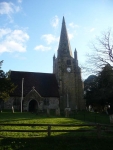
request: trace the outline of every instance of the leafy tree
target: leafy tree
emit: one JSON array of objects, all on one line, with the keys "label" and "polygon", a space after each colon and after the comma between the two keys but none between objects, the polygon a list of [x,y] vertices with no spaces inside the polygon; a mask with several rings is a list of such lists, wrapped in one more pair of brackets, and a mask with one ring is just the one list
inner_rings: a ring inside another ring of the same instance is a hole
[{"label": "leafy tree", "polygon": [[86,90],[86,94],[85,96],[86,100],[86,104],[88,105],[92,105],[93,107],[96,106],[101,106],[101,108],[105,106],[105,105],[109,103],[111,106],[113,102],[112,98],[113,100],[113,72],[112,67],[108,64],[107,64],[98,75],[98,76],[94,78],[94,79],[89,82],[88,78],[87,81],[86,79],[84,83]]},{"label": "leafy tree", "polygon": [[[10,79],[4,71],[2,70],[0,70],[0,95],[0,99],[5,100],[7,100],[9,97],[11,92],[12,94],[13,90],[14,92],[15,86],[11,81]],[[0,69],[1,69],[1,64],[2,66],[3,61],[0,61]]]},{"label": "leafy tree", "polygon": [[101,98],[104,104],[105,103],[113,103],[112,101],[113,95],[113,73],[112,66],[108,64],[107,64],[99,74],[98,78],[99,82],[98,87],[101,93]]},{"label": "leafy tree", "polygon": [[91,83],[94,83],[97,77],[96,75],[90,75],[84,82],[84,91],[87,92],[85,91],[90,90],[91,86]]},{"label": "leafy tree", "polygon": [[84,88],[85,94],[86,104],[87,106],[92,105],[94,104],[94,100],[95,94],[98,88],[98,80],[97,76],[93,75],[90,75],[84,82]]}]

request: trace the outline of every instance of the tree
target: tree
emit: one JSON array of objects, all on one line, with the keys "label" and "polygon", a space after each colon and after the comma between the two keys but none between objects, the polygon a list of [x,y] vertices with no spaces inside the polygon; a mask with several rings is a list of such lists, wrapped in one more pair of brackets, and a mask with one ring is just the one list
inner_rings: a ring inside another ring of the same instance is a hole
[{"label": "tree", "polygon": [[92,105],[93,107],[96,106],[96,107],[98,106],[99,108],[103,108],[104,106],[108,104],[112,105],[113,103],[113,72],[112,67],[108,64],[107,64],[98,75],[97,77],[93,78],[93,80],[89,80],[89,78],[86,80],[85,80],[84,84],[86,92],[85,99],[86,97],[86,103],[87,107],[88,105]]},{"label": "tree", "polygon": [[112,101],[113,95],[113,73],[112,66],[108,64],[107,64],[99,74],[98,77],[98,82],[99,80],[98,85],[98,86],[101,91],[102,95],[102,100],[103,98],[104,103],[111,103],[109,104],[113,103],[113,99]]},{"label": "tree", "polygon": [[83,66],[83,70],[86,72],[97,73],[99,73],[103,67],[107,64],[112,64],[113,62],[113,34],[111,30],[112,29],[108,29],[108,30],[102,33],[101,36],[96,38],[96,42],[94,43],[90,43],[90,49],[94,50],[91,53],[87,54],[87,65],[86,63],[84,68]]},{"label": "tree", "polygon": [[94,83],[97,77],[96,75],[90,75],[84,82],[84,91],[86,92],[88,90],[92,90],[90,89],[91,87],[91,83]]},{"label": "tree", "polygon": [[105,32],[102,34],[102,38],[98,38],[98,40],[100,44],[102,47],[103,48],[99,50],[100,49],[96,49],[98,50],[105,53],[106,54],[108,55],[111,62],[113,62],[113,35],[111,31],[112,30],[107,30],[109,31]]},{"label": "tree", "polygon": [[85,96],[86,102],[86,106],[92,105],[93,106],[96,102],[96,93],[98,89],[98,77],[94,75],[90,75],[84,82],[84,86]]},{"label": "tree", "polygon": [[[6,100],[10,97],[10,93],[12,93],[16,87],[15,86],[11,81],[12,80],[8,77],[10,76],[7,76],[7,73],[6,73],[2,70],[0,70],[0,95],[0,99],[5,100]],[[3,61],[0,61],[0,69],[1,69],[1,64],[2,66]]]}]

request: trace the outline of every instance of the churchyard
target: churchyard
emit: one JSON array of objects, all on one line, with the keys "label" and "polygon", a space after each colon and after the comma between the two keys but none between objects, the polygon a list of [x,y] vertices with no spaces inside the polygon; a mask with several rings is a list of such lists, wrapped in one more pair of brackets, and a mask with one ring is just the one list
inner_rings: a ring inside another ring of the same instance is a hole
[{"label": "churchyard", "polygon": [[[75,150],[73,149],[79,150],[86,149],[93,150],[97,150],[101,149],[106,150],[111,150],[113,146],[113,141],[112,143],[113,136],[113,132],[106,133],[102,133],[101,136],[98,136],[98,130],[95,132],[51,132],[51,136],[48,137],[47,131],[45,132],[0,132],[0,149],[7,150],[25,150],[23,149],[29,150],[33,149],[34,150],[52,149],[57,150],[63,150],[61,149],[70,150]],[[106,114],[95,113],[87,112],[76,112],[72,114],[67,118],[66,117],[62,115],[58,117],[58,116],[53,115],[47,116],[47,114],[42,114],[38,115],[34,113],[28,113],[22,112],[24,113],[16,112],[15,113],[9,112],[4,112],[0,113],[0,124],[30,124],[46,124],[67,125],[79,125],[77,126],[66,127],[62,126],[55,126],[51,128],[54,130],[75,130],[75,127],[77,131],[84,130],[93,130],[96,128],[93,126],[83,126],[81,125],[92,124],[98,124],[96,123],[111,125],[109,121],[109,116]],[[4,129],[5,130],[47,130],[47,126],[4,126],[0,125],[0,130]],[[113,130],[113,126],[109,129]]]}]

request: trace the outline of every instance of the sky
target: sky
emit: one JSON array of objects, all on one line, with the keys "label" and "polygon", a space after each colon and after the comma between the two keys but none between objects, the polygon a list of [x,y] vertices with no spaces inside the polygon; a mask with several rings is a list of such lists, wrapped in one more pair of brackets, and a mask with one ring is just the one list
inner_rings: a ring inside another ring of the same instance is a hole
[{"label": "sky", "polygon": [[[6,72],[10,70],[19,71],[39,72],[48,73],[53,73],[53,55],[57,56],[57,50],[58,48],[60,35],[63,16],[64,16],[68,33],[69,38],[72,51],[74,53],[75,47],[78,54],[78,59],[79,65],[85,64],[87,59],[86,54],[90,52],[91,50],[88,43],[94,42],[97,36],[99,36],[101,33],[109,28],[113,29],[113,0],[0,0],[0,60],[4,60],[2,67],[2,69]],[[82,78],[85,78],[84,74],[82,74]]]}]

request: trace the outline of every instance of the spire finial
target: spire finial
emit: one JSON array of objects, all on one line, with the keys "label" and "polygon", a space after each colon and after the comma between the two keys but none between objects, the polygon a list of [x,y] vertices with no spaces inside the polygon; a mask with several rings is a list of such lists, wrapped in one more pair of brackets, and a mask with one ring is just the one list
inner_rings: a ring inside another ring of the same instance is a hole
[{"label": "spire finial", "polygon": [[76,47],[74,53],[74,57],[77,61],[77,52]]},{"label": "spire finial", "polygon": [[53,60],[55,60],[55,55],[54,53]]},{"label": "spire finial", "polygon": [[63,17],[63,21],[65,21],[64,15]]}]

